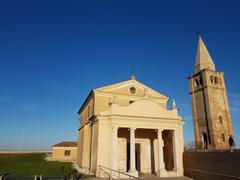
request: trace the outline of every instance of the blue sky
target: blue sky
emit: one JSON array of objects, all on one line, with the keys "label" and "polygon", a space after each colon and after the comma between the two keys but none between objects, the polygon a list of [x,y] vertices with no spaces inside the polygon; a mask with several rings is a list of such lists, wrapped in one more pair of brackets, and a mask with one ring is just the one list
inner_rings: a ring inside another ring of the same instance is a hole
[{"label": "blue sky", "polygon": [[0,137],[0,149],[50,149],[53,144],[63,140],[76,140],[79,123],[76,113],[91,89],[121,81],[128,80],[131,74],[130,69],[134,68],[134,73],[139,81],[168,96],[174,98],[181,110],[181,115],[186,121],[184,129],[185,142],[193,140],[192,116],[187,77],[193,74],[197,42],[197,33],[201,32],[203,39],[207,46],[218,70],[225,72],[225,77],[230,105],[235,138],[240,142],[240,77],[239,73],[240,61],[240,34],[240,4],[237,0],[223,1],[144,1],[140,0],[92,1],[0,1],[0,122],[1,126]]}]

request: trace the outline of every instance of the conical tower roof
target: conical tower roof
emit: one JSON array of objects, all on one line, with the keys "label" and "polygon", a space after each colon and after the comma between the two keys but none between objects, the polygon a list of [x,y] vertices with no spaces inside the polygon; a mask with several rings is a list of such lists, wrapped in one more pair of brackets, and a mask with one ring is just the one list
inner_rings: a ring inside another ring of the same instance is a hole
[{"label": "conical tower roof", "polygon": [[202,70],[205,69],[209,69],[214,71],[216,70],[215,65],[205,45],[200,35],[199,36],[198,41],[198,45],[196,57],[195,69],[195,73],[197,73]]}]

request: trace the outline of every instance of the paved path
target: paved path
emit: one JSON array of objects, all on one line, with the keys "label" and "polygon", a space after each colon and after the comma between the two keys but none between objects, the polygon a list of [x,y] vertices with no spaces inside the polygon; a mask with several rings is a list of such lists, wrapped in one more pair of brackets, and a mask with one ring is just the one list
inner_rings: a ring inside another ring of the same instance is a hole
[{"label": "paved path", "polygon": [[[148,175],[144,176],[139,177],[143,180],[194,180],[188,177],[182,177],[168,178],[160,178],[156,176],[152,175]],[[105,179],[107,180],[107,178],[103,179],[104,178],[89,178],[89,180],[105,180]],[[121,179],[124,180],[129,180],[127,179]],[[133,180],[132,178],[131,180]]]},{"label": "paved path", "polygon": [[168,178],[162,178],[152,175],[148,175],[140,177],[142,180],[193,180],[193,179],[186,177],[182,177]]}]

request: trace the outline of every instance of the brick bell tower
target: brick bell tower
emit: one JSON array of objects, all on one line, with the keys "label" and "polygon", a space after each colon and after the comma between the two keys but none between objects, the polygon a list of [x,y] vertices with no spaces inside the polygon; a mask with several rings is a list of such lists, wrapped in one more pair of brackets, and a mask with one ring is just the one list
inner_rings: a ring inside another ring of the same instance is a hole
[{"label": "brick bell tower", "polygon": [[190,94],[191,98],[193,119],[193,123],[195,134],[195,145],[196,149],[201,149],[206,148],[206,142],[208,149],[225,149],[229,148],[228,140],[230,135],[232,135],[232,128],[228,102],[225,84],[224,79],[224,73],[216,71],[215,65],[200,35],[199,36],[198,41],[198,45],[196,58],[195,71],[194,75],[188,78],[190,83]]}]

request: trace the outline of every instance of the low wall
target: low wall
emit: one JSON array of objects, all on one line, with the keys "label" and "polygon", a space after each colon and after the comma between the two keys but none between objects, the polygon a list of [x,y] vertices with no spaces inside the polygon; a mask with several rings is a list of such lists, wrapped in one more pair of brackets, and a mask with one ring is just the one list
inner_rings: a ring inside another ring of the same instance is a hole
[{"label": "low wall", "polygon": [[45,150],[43,151],[39,150],[41,151],[35,151],[27,150],[21,151],[7,150],[3,150],[1,151],[0,149],[0,154],[23,154],[23,153],[27,154],[32,153],[52,153],[52,151]]},{"label": "low wall", "polygon": [[201,179],[208,180],[223,180],[238,179],[240,180],[240,151],[238,150],[233,151],[235,152],[223,151],[224,152],[218,151],[206,151],[208,152],[200,151],[185,151],[183,157],[184,168],[184,172],[185,176],[191,177],[197,180],[203,180]]}]

